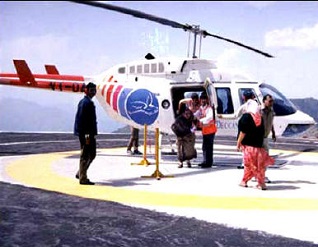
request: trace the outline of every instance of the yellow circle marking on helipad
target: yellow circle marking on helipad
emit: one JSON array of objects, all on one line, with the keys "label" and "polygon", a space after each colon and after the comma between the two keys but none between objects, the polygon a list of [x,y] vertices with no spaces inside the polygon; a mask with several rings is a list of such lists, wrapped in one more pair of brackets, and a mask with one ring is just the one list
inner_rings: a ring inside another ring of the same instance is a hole
[{"label": "yellow circle marking on helipad", "polygon": [[6,172],[11,178],[19,182],[28,186],[56,192],[88,198],[113,201],[126,204],[134,205],[143,205],[196,208],[231,209],[248,209],[277,210],[318,210],[318,199],[290,198],[240,197],[205,196],[201,195],[154,192],[144,191],[101,185],[87,186],[79,185],[75,178],[64,177],[57,174],[52,170],[52,161],[56,162],[59,159],[63,159],[76,153],[64,152],[66,153],[57,153],[33,155],[14,161],[6,166]]}]

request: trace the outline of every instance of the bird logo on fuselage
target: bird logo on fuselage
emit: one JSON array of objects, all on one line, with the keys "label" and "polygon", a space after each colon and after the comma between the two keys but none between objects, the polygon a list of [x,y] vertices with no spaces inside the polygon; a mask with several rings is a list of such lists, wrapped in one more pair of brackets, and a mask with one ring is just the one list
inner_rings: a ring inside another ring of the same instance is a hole
[{"label": "bird logo on fuselage", "polygon": [[157,118],[159,114],[159,105],[158,100],[154,94],[148,90],[144,89],[139,89],[134,91],[133,91],[128,95],[126,103],[126,111],[128,116],[135,122],[142,125],[148,125],[153,123]]}]

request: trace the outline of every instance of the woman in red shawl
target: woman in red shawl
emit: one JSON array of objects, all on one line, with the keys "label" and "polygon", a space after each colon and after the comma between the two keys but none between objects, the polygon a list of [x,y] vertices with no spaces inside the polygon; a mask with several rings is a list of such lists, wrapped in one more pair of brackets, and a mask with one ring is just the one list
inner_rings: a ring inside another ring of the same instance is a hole
[{"label": "woman in red shawl", "polygon": [[266,166],[274,164],[274,159],[270,157],[264,148],[262,147],[263,145],[264,128],[258,103],[255,101],[250,101],[247,105],[247,110],[245,114],[243,114],[239,121],[238,126],[239,131],[237,141],[237,150],[241,150],[243,152],[244,168],[244,174],[240,186],[244,187],[248,187],[247,182],[254,177],[255,177],[258,183],[257,188],[262,190],[266,190],[265,180],[265,176]]}]

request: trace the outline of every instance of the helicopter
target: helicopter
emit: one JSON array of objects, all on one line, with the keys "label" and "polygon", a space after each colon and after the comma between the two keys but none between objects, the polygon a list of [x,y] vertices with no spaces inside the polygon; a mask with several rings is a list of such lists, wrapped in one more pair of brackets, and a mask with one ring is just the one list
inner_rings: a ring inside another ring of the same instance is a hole
[{"label": "helicopter", "polygon": [[[203,38],[212,37],[231,43],[270,58],[274,56],[233,40],[209,33],[196,25],[181,24],[177,22],[138,11],[106,3],[91,1],[70,1],[72,2],[105,9],[152,21],[188,32],[193,38],[192,57],[163,57],[157,58],[149,53],[142,59],[116,65],[96,76],[62,75],[55,65],[45,64],[46,74],[33,74],[25,60],[13,60],[17,73],[0,73],[0,84],[11,86],[16,86],[49,90],[59,92],[83,93],[85,84],[93,81],[97,86],[96,98],[107,114],[116,121],[138,128],[146,126],[151,130],[159,128],[162,133],[172,134],[171,125],[178,113],[178,103],[181,99],[189,97],[194,92],[207,92],[210,102],[217,114],[228,115],[234,114],[235,110],[242,104],[242,96],[245,90],[252,90],[261,104],[263,95],[270,93],[275,100],[274,107],[276,114],[274,121],[276,136],[292,136],[304,131],[316,123],[314,119],[296,108],[285,96],[272,86],[233,71],[219,69],[214,61],[200,58],[201,43]],[[216,118],[219,135],[237,136],[237,119]],[[190,54],[190,44],[187,52]]]}]

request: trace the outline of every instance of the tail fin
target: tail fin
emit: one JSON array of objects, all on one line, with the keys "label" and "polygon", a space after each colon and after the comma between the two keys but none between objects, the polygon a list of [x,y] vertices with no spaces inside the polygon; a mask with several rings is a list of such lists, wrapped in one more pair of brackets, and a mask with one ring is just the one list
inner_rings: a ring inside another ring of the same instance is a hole
[{"label": "tail fin", "polygon": [[55,65],[45,65],[45,67],[47,74],[52,74],[59,75],[59,71],[57,69]]},{"label": "tail fin", "polygon": [[25,60],[15,60],[13,61],[18,75],[21,83],[22,85],[26,85],[36,87],[37,85],[37,84],[34,77]]}]

